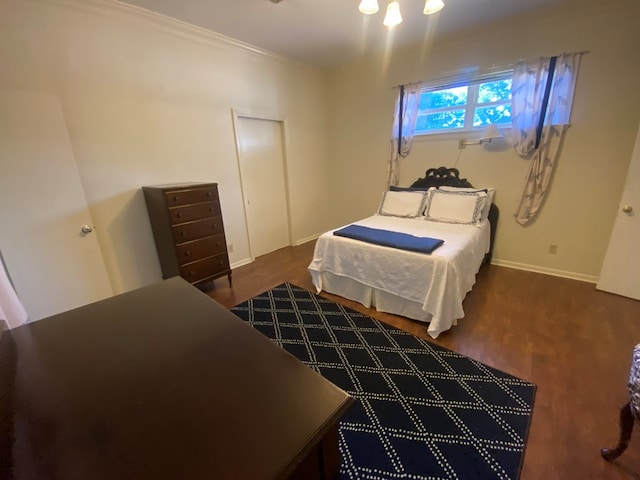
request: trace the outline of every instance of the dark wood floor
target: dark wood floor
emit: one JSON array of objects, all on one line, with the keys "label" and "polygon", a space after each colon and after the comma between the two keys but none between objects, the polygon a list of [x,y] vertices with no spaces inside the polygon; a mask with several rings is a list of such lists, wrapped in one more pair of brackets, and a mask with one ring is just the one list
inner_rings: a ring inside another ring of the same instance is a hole
[{"label": "dark wood floor", "polygon": [[[538,386],[521,480],[623,479],[640,478],[640,425],[636,427],[629,449],[614,463],[608,464],[599,455],[600,447],[613,447],[617,441],[619,408],[628,400],[626,386],[633,346],[640,342],[640,302],[596,290],[593,284],[490,265],[481,268],[476,284],[464,301],[465,316],[458,325],[435,340],[427,336],[425,324],[371,310],[342,298],[326,294],[322,295],[390,324],[489,365],[534,383]],[[312,258],[314,241],[298,247],[289,247],[259,258],[254,263],[233,270],[233,288],[229,288],[226,278],[216,280],[210,295],[225,306],[231,307],[285,281],[313,291],[307,267]]]}]

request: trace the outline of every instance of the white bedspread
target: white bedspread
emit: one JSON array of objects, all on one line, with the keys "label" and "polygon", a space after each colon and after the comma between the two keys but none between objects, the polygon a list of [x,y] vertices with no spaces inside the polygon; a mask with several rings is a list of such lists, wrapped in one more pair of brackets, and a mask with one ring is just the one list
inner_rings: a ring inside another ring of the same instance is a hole
[{"label": "white bedspread", "polygon": [[427,221],[421,218],[413,219],[375,215],[353,223],[368,227],[401,232],[417,236],[444,239],[444,244],[429,255],[379,246],[347,238],[334,236],[332,230],[321,235],[317,241],[313,259],[309,267],[314,285],[320,293],[323,288],[323,274],[327,273],[350,279],[370,288],[397,296],[420,305],[424,315],[416,319],[429,322],[428,333],[434,338],[455,324],[457,319],[464,317],[462,301],[475,282],[475,277],[490,246],[490,226],[486,220],[479,226],[451,224]]}]

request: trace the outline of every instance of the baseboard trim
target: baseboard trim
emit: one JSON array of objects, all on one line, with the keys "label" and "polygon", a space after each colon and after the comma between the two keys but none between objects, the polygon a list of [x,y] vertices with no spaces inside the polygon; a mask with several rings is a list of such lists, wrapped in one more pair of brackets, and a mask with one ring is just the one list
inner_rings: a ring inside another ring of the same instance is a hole
[{"label": "baseboard trim", "polygon": [[[254,262],[256,260],[253,258],[246,258],[233,263],[230,265],[231,269],[237,268]],[[299,246],[316,239],[320,236],[320,234],[316,234],[311,236],[298,240],[292,246]]]},{"label": "baseboard trim", "polygon": [[497,259],[493,258],[491,264],[493,265],[539,273],[576,280],[596,284],[598,280],[597,276],[583,274],[575,272],[567,271],[527,264]]},{"label": "baseboard trim", "polygon": [[230,265],[230,267],[232,270],[239,267],[249,264],[254,262],[254,259],[250,258],[245,258],[245,259],[235,262]]},{"label": "baseboard trim", "polygon": [[315,240],[322,234],[316,234],[302,239],[300,239],[295,242],[294,241],[294,246],[299,246],[309,242],[310,241]]}]

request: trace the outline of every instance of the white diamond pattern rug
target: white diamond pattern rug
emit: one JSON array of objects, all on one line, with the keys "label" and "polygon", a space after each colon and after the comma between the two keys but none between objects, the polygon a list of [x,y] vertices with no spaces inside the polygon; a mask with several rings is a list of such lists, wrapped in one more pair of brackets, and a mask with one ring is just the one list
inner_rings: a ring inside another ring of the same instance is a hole
[{"label": "white diamond pattern rug", "polygon": [[339,424],[339,447],[341,455],[340,479],[397,479],[428,480],[453,479],[467,480],[518,479],[521,468],[536,388],[534,384],[522,380],[400,330],[385,325],[371,318],[295,286],[283,284],[231,309],[234,313],[296,357],[357,399]]}]

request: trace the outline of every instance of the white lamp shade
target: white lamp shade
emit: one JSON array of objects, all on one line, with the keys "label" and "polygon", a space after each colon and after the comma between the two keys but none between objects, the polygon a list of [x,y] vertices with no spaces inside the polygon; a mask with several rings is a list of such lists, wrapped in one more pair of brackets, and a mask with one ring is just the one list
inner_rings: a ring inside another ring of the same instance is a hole
[{"label": "white lamp shade", "polygon": [[394,0],[388,4],[386,14],[383,23],[384,25],[389,27],[397,25],[402,22],[402,17],[400,11],[400,6],[398,2]]},{"label": "white lamp shade", "polygon": [[481,141],[490,141],[490,140],[499,138],[503,137],[503,135],[495,124],[489,124],[485,129],[480,140]]},{"label": "white lamp shade", "polygon": [[362,0],[359,6],[359,11],[364,14],[368,14],[368,15],[377,13],[379,9],[378,1],[376,0]]},{"label": "white lamp shade", "polygon": [[444,6],[444,4],[442,0],[426,0],[425,5],[423,12],[426,16],[427,15],[433,14],[441,10]]}]

